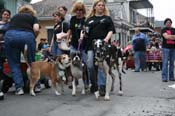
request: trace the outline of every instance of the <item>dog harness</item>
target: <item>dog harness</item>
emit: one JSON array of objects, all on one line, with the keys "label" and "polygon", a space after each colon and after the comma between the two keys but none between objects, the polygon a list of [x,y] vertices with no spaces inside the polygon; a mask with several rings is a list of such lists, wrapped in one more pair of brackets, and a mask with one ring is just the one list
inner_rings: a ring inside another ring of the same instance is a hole
[{"label": "dog harness", "polygon": [[60,78],[64,81],[66,81],[65,72],[65,68],[61,67],[60,64],[57,64],[57,72],[59,73],[57,73],[59,77],[62,77]]}]

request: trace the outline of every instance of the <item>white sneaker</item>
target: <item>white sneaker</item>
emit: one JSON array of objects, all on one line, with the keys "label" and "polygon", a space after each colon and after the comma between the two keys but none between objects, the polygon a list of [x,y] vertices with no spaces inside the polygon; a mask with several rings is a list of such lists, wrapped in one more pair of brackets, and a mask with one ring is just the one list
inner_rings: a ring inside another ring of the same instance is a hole
[{"label": "white sneaker", "polygon": [[175,84],[171,85],[168,85],[168,87],[175,89]]},{"label": "white sneaker", "polygon": [[99,92],[100,91],[95,91],[97,92],[94,92],[96,99],[98,100],[100,95]]},{"label": "white sneaker", "polygon": [[0,92],[0,100],[3,100],[4,99],[4,95],[3,92]]},{"label": "white sneaker", "polygon": [[41,93],[41,87],[37,87],[36,85],[35,90],[35,92],[39,93],[40,91]]},{"label": "white sneaker", "polygon": [[0,96],[3,96],[4,95],[3,92],[0,92]]},{"label": "white sneaker", "polygon": [[15,94],[18,95],[23,95],[24,93],[23,89],[21,88],[19,88],[17,89]]}]

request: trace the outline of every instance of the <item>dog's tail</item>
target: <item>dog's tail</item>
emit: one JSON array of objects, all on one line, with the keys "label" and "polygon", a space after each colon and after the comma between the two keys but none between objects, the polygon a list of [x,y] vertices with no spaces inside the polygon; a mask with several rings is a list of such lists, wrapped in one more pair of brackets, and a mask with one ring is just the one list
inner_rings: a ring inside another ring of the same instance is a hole
[{"label": "dog's tail", "polygon": [[28,47],[26,43],[24,46],[24,51],[22,55],[23,55],[24,60],[27,65],[27,67],[28,67],[26,72],[27,72],[28,77],[30,77],[30,68],[31,68],[28,62],[28,58],[27,57],[28,53],[27,50],[28,52]]},{"label": "dog's tail", "polygon": [[25,62],[29,68],[31,66],[29,65],[27,55],[28,55],[27,50],[28,52],[28,47],[26,43],[24,46],[24,50],[23,55]]}]

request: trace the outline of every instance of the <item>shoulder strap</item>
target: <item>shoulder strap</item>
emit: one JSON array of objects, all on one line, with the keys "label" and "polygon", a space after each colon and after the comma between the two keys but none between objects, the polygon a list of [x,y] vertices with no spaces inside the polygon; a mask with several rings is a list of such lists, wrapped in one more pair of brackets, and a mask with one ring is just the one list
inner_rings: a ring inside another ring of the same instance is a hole
[{"label": "shoulder strap", "polygon": [[63,23],[65,22],[62,22],[61,28],[62,28],[61,32],[63,32]]}]

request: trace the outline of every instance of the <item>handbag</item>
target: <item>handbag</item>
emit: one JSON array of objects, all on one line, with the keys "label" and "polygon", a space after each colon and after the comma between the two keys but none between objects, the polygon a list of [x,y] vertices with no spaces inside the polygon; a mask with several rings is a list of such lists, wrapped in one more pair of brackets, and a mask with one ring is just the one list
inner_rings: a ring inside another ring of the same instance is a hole
[{"label": "handbag", "polygon": [[56,34],[57,42],[58,42],[58,46],[61,50],[65,51],[69,51],[70,49],[71,48],[67,45],[66,40],[66,39],[67,38],[63,37],[66,33],[63,32],[63,22],[62,24],[62,31],[60,33]]},{"label": "handbag", "polygon": [[67,39],[61,39],[60,41],[56,41],[58,42],[58,46],[61,50],[65,51],[69,51],[70,49],[71,48],[67,45],[66,40]]}]

